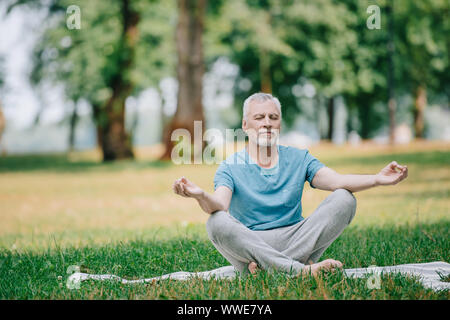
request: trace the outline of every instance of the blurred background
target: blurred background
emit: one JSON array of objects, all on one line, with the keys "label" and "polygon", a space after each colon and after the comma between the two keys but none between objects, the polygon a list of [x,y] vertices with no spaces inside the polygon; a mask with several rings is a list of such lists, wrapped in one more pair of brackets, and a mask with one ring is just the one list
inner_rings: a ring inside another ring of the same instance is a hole
[{"label": "blurred background", "polygon": [[[305,148],[326,165],[343,174],[375,174],[393,160],[409,168],[409,178],[397,186],[374,188],[357,194],[358,211],[353,224],[359,226],[448,223],[450,207],[450,146],[449,67],[450,25],[448,0],[411,1],[407,0],[208,0],[1,0],[0,8],[0,248],[47,248],[56,245],[80,246],[145,237],[163,237],[180,231],[183,236],[191,229],[206,238],[204,224],[208,217],[194,200],[177,196],[172,192],[172,182],[184,175],[208,192],[213,192],[213,179],[217,164],[175,165],[170,159],[173,142],[170,135],[178,128],[185,128],[194,136],[194,121],[201,121],[202,129],[227,130],[241,127],[242,105],[245,98],[258,91],[270,92],[281,100],[283,119],[281,144]],[[303,216],[307,217],[330,193],[305,186],[302,198]],[[215,141],[216,152],[235,145],[225,138]]]},{"label": "blurred background", "polygon": [[117,0],[113,1],[63,0],[6,0],[0,2],[0,146],[2,155],[96,150],[99,159],[106,161],[133,158],[147,147],[154,147],[152,156],[168,160],[173,145],[169,134],[178,127],[193,131],[193,120],[203,120],[203,128],[239,128],[241,124],[242,104],[246,97],[257,91],[270,92],[281,100],[283,116],[282,143],[306,147],[322,142],[356,145],[366,142],[390,145],[408,144],[414,139],[450,142],[449,2],[445,0],[412,1],[406,0],[367,1],[363,0],[213,0]]}]

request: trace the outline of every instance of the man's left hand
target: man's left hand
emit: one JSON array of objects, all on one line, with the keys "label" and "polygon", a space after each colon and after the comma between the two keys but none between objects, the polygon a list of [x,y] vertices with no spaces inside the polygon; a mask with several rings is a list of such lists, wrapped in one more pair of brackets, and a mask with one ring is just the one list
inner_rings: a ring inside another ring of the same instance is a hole
[{"label": "man's left hand", "polygon": [[376,176],[376,181],[377,185],[394,185],[405,179],[408,175],[408,169],[406,165],[404,166],[400,165],[395,161],[393,161],[379,172]]}]

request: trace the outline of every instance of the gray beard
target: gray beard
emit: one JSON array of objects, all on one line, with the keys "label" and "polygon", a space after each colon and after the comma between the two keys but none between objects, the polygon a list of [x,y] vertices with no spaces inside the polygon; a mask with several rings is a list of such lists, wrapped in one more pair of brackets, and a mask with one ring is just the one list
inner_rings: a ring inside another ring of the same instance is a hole
[{"label": "gray beard", "polygon": [[270,139],[264,138],[266,137],[259,136],[256,138],[254,138],[249,135],[249,140],[261,147],[267,147],[276,145],[278,143],[279,137],[280,136],[276,135],[274,137],[273,133],[272,136]]}]

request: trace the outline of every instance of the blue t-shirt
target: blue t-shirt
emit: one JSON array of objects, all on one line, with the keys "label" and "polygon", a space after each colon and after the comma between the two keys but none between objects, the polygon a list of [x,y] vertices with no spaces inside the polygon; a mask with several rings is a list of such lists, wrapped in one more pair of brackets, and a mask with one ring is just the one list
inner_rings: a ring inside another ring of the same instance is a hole
[{"label": "blue t-shirt", "polygon": [[251,230],[265,230],[292,225],[303,220],[301,200],[304,184],[306,180],[311,183],[317,171],[325,165],[315,158],[305,149],[300,149],[278,145],[279,159],[276,166],[269,169],[262,168],[250,157],[245,148],[226,158],[217,169],[214,179],[214,191],[220,186],[227,186],[232,192],[232,196],[228,212]]}]

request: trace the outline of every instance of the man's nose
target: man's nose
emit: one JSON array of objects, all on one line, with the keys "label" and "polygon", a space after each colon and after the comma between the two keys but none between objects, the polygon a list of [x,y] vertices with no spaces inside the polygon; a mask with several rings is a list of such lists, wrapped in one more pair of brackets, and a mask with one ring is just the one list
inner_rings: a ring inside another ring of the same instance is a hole
[{"label": "man's nose", "polygon": [[271,127],[272,125],[269,117],[265,117],[264,124],[265,127],[269,126]]}]

